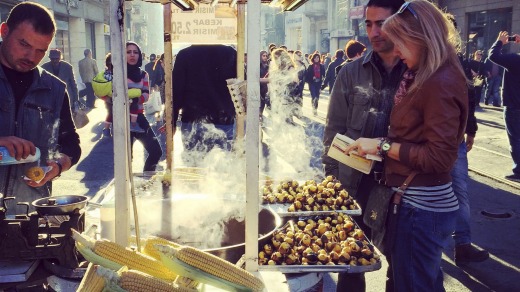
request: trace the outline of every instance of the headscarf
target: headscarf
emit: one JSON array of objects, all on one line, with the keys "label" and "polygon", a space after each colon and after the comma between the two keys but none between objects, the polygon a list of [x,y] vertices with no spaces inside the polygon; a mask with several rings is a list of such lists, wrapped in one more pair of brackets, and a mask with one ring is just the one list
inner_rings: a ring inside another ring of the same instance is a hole
[{"label": "headscarf", "polygon": [[139,57],[137,63],[134,65],[130,65],[127,61],[127,75],[129,79],[135,82],[140,82],[142,78],[141,71],[142,71],[140,67],[142,66],[142,54],[141,49],[138,44],[132,41],[127,41],[126,44],[126,48],[130,45],[135,45],[137,48],[139,53]]}]

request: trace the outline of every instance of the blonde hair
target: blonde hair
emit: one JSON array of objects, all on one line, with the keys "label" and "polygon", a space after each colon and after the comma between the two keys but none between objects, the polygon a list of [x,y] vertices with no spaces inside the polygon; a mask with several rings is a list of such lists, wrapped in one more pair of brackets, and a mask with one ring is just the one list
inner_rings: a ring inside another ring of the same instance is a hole
[{"label": "blonde hair", "polygon": [[291,55],[284,49],[279,49],[276,49],[271,52],[271,61],[269,71],[274,70],[272,71],[281,70],[285,70],[296,67],[296,66]]},{"label": "blonde hair", "polygon": [[384,23],[382,29],[387,36],[401,52],[409,52],[408,45],[413,44],[421,48],[421,54],[419,57],[419,64],[414,81],[408,91],[409,94],[416,92],[440,67],[446,63],[456,67],[461,75],[465,78],[464,72],[460,63],[457,50],[461,47],[461,38],[453,23],[448,19],[448,15],[442,11],[435,5],[425,0],[411,0],[408,7],[401,13],[397,13],[388,18]]}]

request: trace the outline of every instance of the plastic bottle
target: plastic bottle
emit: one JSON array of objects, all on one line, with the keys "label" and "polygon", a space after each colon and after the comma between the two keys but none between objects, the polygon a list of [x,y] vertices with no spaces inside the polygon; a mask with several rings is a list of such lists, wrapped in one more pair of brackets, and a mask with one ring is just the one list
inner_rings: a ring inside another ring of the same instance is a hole
[{"label": "plastic bottle", "polygon": [[101,229],[100,234],[101,238],[107,239],[111,241],[115,241],[115,207],[114,196],[109,197],[102,201],[102,205],[100,209],[100,225]]},{"label": "plastic bottle", "polygon": [[0,165],[9,165],[16,164],[29,163],[34,162],[39,160],[41,155],[40,150],[40,149],[36,147],[36,150],[35,155],[29,155],[27,158],[23,159],[17,160],[9,154],[9,153],[6,147],[2,146],[0,146]]}]

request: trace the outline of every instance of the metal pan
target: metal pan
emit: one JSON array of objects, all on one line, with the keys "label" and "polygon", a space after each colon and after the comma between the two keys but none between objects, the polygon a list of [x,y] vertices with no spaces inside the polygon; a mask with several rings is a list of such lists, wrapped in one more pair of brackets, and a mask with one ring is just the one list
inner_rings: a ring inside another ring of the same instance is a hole
[{"label": "metal pan", "polygon": [[72,214],[77,209],[83,209],[86,205],[89,199],[88,197],[80,195],[67,195],[63,196],[59,196],[47,197],[36,200],[32,202],[32,206],[34,206],[36,210],[41,216],[48,215],[63,215]]}]

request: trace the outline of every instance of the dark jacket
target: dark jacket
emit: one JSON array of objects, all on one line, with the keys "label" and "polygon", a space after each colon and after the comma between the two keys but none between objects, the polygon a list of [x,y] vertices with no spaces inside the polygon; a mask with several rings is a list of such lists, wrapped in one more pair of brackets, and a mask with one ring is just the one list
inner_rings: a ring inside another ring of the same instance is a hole
[{"label": "dark jacket", "polygon": [[174,113],[173,121],[176,121],[181,108],[182,110],[182,122],[193,122],[200,121],[218,124],[233,124],[235,119],[235,108],[228,89],[226,81],[228,79],[237,77],[237,72],[236,65],[237,55],[236,50],[229,46],[221,45],[193,45],[180,51],[177,55],[175,65],[173,69],[172,82]]},{"label": "dark jacket", "polygon": [[[147,72],[149,77],[150,77],[150,79],[152,78],[153,70],[154,72],[153,68],[155,64],[155,62],[151,62],[147,63],[144,67],[144,71],[146,71]],[[151,80],[149,81],[151,82]]]},{"label": "dark jacket", "polygon": [[393,107],[390,119],[390,127],[388,136],[390,140],[401,144],[398,161],[391,158],[385,158],[385,172],[387,184],[391,186],[400,186],[413,169],[419,172],[410,185],[419,186],[430,186],[441,185],[452,181],[450,173],[456,159],[459,145],[463,139],[468,115],[468,89],[465,77],[460,75],[454,66],[445,64],[438,69],[421,87],[415,94],[404,96],[401,102]]},{"label": "dark jacket", "polygon": [[506,54],[502,54],[501,51],[503,45],[501,41],[498,41],[494,43],[489,52],[489,59],[493,62],[499,65],[505,69],[503,74],[502,93],[503,105],[510,108],[520,109],[520,54],[510,53]]},{"label": "dark jacket", "polygon": [[335,135],[338,133],[345,135],[355,140],[361,137],[373,137],[374,131],[366,125],[372,124],[371,119],[369,114],[374,104],[378,104],[383,99],[393,99],[400,78],[406,67],[401,63],[395,83],[392,89],[382,90],[383,84],[382,76],[378,68],[375,54],[371,51],[363,57],[344,65],[338,75],[331,94],[324,132],[323,144],[325,148],[323,152],[322,159],[324,165],[325,173],[336,176],[342,183],[350,194],[356,196],[361,179],[364,174],[337,161],[327,155],[328,150]]},{"label": "dark jacket", "polygon": [[329,86],[332,88],[333,85],[336,78],[336,68],[344,62],[344,60],[342,59],[335,59],[334,61],[330,63],[327,69],[325,74],[325,78],[323,82],[323,86]]},{"label": "dark jacket", "polygon": [[305,82],[310,83],[317,83],[321,86],[322,83],[325,77],[325,68],[321,63],[320,66],[320,77],[317,81],[314,77],[314,64],[312,64],[308,66],[305,73]]},{"label": "dark jacket", "polygon": [[[468,118],[465,133],[471,136],[475,137],[478,127],[477,120],[475,114],[476,103],[475,94],[475,89],[470,83],[468,86]],[[459,60],[464,69],[466,80],[472,80],[472,75],[470,63],[462,54],[459,54]]]},{"label": "dark jacket", "polygon": [[8,203],[9,210],[8,214],[12,214],[15,210],[14,205],[18,202],[31,202],[37,199],[51,195],[52,181],[39,188],[31,188],[21,179],[28,168],[38,165],[46,165],[46,161],[57,151],[66,154],[71,157],[72,165],[76,164],[80,157],[81,151],[79,144],[79,138],[74,126],[64,82],[39,67],[34,70],[34,76],[32,84],[23,97],[17,111],[13,92],[1,65],[0,67],[0,126],[0,136],[16,136],[32,142],[41,150],[41,157],[39,162],[13,165],[9,166],[0,166],[0,192],[6,197],[15,196],[15,200]]},{"label": "dark jacket", "polygon": [[43,68],[52,74],[53,74],[65,83],[67,87],[67,90],[70,102],[70,104],[74,109],[76,104],[79,100],[77,85],[74,74],[72,65],[69,63],[62,60],[59,63],[59,67],[58,72],[54,72],[53,67],[51,62],[48,62],[42,65],[42,69]]}]

